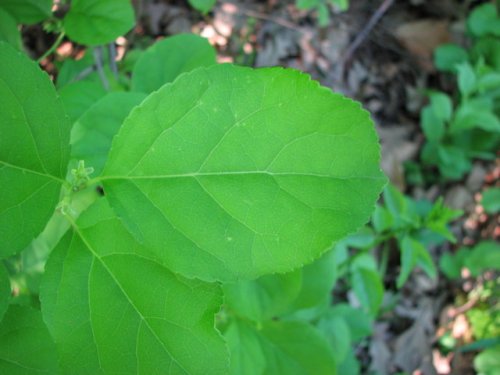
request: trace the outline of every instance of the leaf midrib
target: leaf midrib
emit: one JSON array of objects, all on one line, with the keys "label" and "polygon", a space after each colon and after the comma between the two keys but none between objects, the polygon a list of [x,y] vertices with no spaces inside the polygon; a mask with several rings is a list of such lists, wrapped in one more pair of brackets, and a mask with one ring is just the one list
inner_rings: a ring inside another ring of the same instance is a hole
[{"label": "leaf midrib", "polygon": [[220,171],[216,172],[198,172],[175,174],[153,175],[111,175],[98,177],[97,179],[102,181],[107,180],[136,180],[159,179],[190,178],[194,178],[210,176],[226,176],[249,175],[286,176],[317,177],[322,178],[342,180],[360,179],[373,180],[384,180],[383,175],[371,176],[360,175],[344,176],[339,176],[324,174],[309,173],[287,172],[257,171]]}]

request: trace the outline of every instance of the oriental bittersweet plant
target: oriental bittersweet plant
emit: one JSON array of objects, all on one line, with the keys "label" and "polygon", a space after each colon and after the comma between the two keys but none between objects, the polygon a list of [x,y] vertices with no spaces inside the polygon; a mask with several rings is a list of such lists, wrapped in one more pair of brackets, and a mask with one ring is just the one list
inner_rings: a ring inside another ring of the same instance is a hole
[{"label": "oriental bittersweet plant", "polygon": [[[195,70],[176,76],[197,66],[179,65],[175,74],[161,73],[163,86],[137,62],[131,83],[136,92],[109,93],[81,113],[75,112],[74,125],[64,111],[72,104],[61,100],[48,76],[33,62],[12,47],[0,41],[0,254],[2,258],[18,257],[34,238],[52,225],[58,228],[60,240],[50,253],[39,289],[41,311],[10,303],[9,279],[3,267],[0,272],[0,351],[0,373],[101,374],[292,374],[335,373],[335,353],[327,338],[314,325],[293,319],[293,312],[325,302],[336,277],[332,276],[332,246],[367,222],[386,180],[379,168],[379,145],[369,114],[351,100],[330,91],[297,70],[277,68],[255,69],[210,63],[214,56],[207,51]],[[282,299],[264,302],[266,294],[254,293],[254,302],[240,298],[245,290],[284,287]],[[99,40],[98,30],[88,38]],[[141,74],[153,77],[140,80]]]}]

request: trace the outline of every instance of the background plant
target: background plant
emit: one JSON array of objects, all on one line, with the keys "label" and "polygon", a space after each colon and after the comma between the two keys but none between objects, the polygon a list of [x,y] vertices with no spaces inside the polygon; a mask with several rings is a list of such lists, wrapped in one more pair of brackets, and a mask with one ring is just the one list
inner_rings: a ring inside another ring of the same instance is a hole
[{"label": "background plant", "polygon": [[438,69],[455,75],[459,91],[458,97],[451,97],[443,92],[433,92],[429,93],[430,103],[421,111],[421,124],[426,140],[421,152],[421,158],[425,165],[435,166],[444,180],[459,180],[471,169],[471,161],[476,158],[488,160],[493,160],[500,145],[499,97],[500,93],[500,56],[498,52],[500,47],[499,30],[500,19],[495,5],[488,3],[477,7],[470,14],[467,20],[467,28],[471,41],[471,46],[467,49],[454,44],[446,44],[435,50],[435,64]]}]

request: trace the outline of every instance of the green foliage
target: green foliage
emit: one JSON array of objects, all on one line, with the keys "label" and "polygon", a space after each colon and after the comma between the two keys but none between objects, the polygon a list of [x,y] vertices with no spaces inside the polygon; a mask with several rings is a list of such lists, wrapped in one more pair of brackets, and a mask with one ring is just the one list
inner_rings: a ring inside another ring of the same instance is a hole
[{"label": "green foliage", "polygon": [[0,8],[12,15],[18,24],[34,24],[44,20],[51,16],[53,0],[0,0]]},{"label": "green foliage", "polygon": [[[210,280],[234,280],[240,278],[254,278],[270,272],[285,272],[310,262],[329,249],[331,245],[365,222],[385,180],[378,166],[378,146],[373,142],[375,135],[369,116],[355,103],[320,87],[307,76],[296,71],[275,68],[255,70],[227,65],[216,65],[180,76],[172,85],[166,85],[151,95],[127,118],[114,141],[102,179],[111,204],[137,239],[145,243],[171,267],[184,275]],[[200,225],[193,225],[192,216],[202,219]],[[165,248],[164,243],[172,243],[171,247]],[[363,153],[349,152],[362,149]]]},{"label": "green foliage", "polygon": [[421,126],[427,140],[421,152],[421,159],[428,166],[436,166],[442,178],[448,180],[458,180],[471,169],[471,160],[475,158],[494,159],[496,151],[500,145],[500,121],[499,117],[500,101],[500,56],[497,51],[500,44],[498,32],[499,18],[494,5],[488,3],[474,9],[468,19],[468,29],[473,42],[472,48],[468,51],[461,47],[453,44],[447,44],[440,47],[435,51],[435,65],[441,70],[456,74],[459,93],[458,98],[451,98],[444,93],[430,92],[430,103],[421,111]]},{"label": "green foliage", "polygon": [[[348,275],[353,291],[366,312],[373,316],[378,314],[382,305],[384,288],[382,280],[386,270],[389,253],[394,243],[400,252],[400,259],[401,269],[397,281],[397,288],[402,287],[415,267],[419,267],[431,278],[436,278],[436,270],[434,264],[427,248],[431,245],[441,244],[445,241],[455,242],[455,238],[448,228],[449,222],[461,215],[461,211],[452,210],[444,206],[441,198],[433,204],[425,200],[416,201],[402,194],[393,185],[387,185],[383,193],[384,203],[377,205],[372,215],[370,225],[364,228],[357,233],[346,238],[336,245],[336,251],[344,254],[339,257],[340,270],[340,276]],[[370,250],[381,246],[381,255],[378,263]],[[355,255],[349,259],[348,254],[348,248],[356,249]]]},{"label": "green foliage", "polygon": [[53,374],[57,372],[57,354],[55,345],[42,319],[42,314],[38,311],[26,306],[11,305],[0,323],[0,373],[12,375],[43,374]]},{"label": "green foliage", "polygon": [[205,14],[211,10],[215,4],[217,0],[188,0],[189,3],[192,7]]},{"label": "green foliage", "polygon": [[[306,75],[293,70],[273,68],[255,70],[228,65],[214,65],[214,49],[198,37],[182,35],[144,53],[133,70],[132,87],[144,84],[148,93],[124,92],[129,86],[122,70],[106,89],[95,73],[82,77],[81,72],[94,64],[92,58],[63,62],[58,79],[60,99],[48,78],[34,63],[5,43],[0,43],[0,92],[4,105],[0,111],[0,177],[2,186],[10,186],[0,198],[0,246],[11,281],[0,268],[0,312],[8,308],[0,329],[0,372],[5,373],[121,373],[233,373],[308,374],[341,372],[342,366],[356,368],[356,360],[348,348],[370,332],[371,319],[347,305],[329,308],[340,253],[329,251],[335,243],[365,223],[386,180],[379,168],[379,146],[369,115],[352,101],[319,86]],[[166,74],[158,64],[150,63],[151,82],[140,66],[159,59],[167,45],[170,54],[182,56]],[[11,282],[17,296],[10,297]],[[64,109],[70,112],[71,128]]]},{"label": "green foliage", "polygon": [[150,47],[140,56],[133,69],[131,88],[134,91],[150,93],[158,89],[166,83],[171,82],[182,73],[190,71],[198,67],[210,66],[216,63],[216,53],[213,47],[208,43],[207,39],[191,34],[181,34],[166,38],[154,44]]},{"label": "green foliage", "polygon": [[79,43],[91,46],[101,45],[114,41],[117,37],[126,33],[134,26],[134,12],[130,0],[72,0],[70,10],[64,18],[63,22],[64,30],[71,39]]},{"label": "green foliage", "polygon": [[139,104],[146,96],[146,94],[130,92],[115,92],[108,94],[99,100],[80,116],[73,126],[71,133],[71,158],[78,160],[84,160],[93,167],[95,175],[100,175],[104,166],[111,146],[112,139],[133,107]]},{"label": "green foliage", "polygon": [[500,211],[500,188],[496,187],[498,188],[491,188],[487,190],[483,193],[483,195],[481,203],[483,206],[486,212],[490,214],[494,214]]},{"label": "green foliage", "polygon": [[500,346],[496,346],[496,347],[485,350],[474,358],[474,367],[478,375],[500,375]]},{"label": "green foliage", "polygon": [[22,44],[20,35],[16,21],[7,11],[3,10],[0,2],[0,40],[10,44],[16,48],[21,49]]},{"label": "green foliage", "polygon": [[329,7],[330,3],[341,11],[347,11],[349,4],[349,0],[296,0],[296,5],[298,9],[307,10],[316,10],[318,18],[318,24],[322,27],[326,27],[330,22]]},{"label": "green foliage", "polygon": [[2,128],[2,137],[0,137],[0,182],[3,192],[0,198],[0,258],[15,254],[27,246],[43,229],[59,199],[59,194],[66,175],[66,168],[69,157],[69,133],[70,125],[64,113],[61,101],[56,95],[55,89],[46,74],[41,73],[37,65],[5,43],[0,42],[0,97],[2,97],[2,106],[0,110],[0,121]]},{"label": "green foliage", "polygon": [[500,245],[492,241],[483,241],[472,248],[462,247],[454,254],[445,253],[440,259],[440,268],[447,277],[451,279],[459,279],[461,269],[465,267],[471,272],[472,276],[478,276],[486,270],[491,269],[496,270],[500,270]]}]

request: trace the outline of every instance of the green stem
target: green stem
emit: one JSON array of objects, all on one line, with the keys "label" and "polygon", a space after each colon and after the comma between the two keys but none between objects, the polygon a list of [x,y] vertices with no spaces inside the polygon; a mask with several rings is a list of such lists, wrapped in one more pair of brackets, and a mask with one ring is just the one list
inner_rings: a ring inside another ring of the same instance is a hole
[{"label": "green stem", "polygon": [[39,63],[54,52],[59,46],[62,42],[65,35],[65,33],[63,32],[61,32],[54,43],[37,61]]},{"label": "green stem", "polygon": [[379,272],[381,276],[382,280],[384,278],[387,271],[388,262],[389,256],[389,249],[388,242],[385,242],[382,249],[382,253],[380,261]]}]

